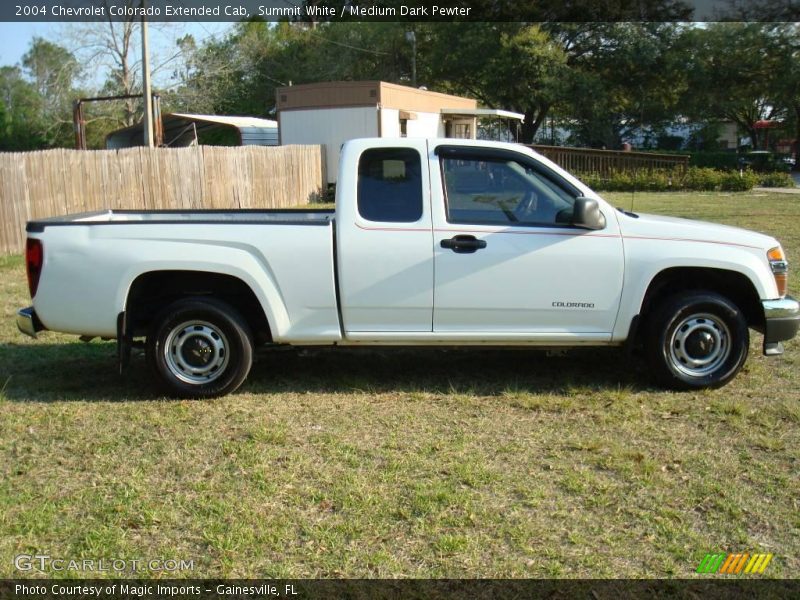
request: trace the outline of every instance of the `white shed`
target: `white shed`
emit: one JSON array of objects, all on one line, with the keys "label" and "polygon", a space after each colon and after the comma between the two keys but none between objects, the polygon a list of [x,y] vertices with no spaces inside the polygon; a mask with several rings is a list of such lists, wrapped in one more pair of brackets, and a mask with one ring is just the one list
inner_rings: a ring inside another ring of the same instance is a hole
[{"label": "white shed", "polygon": [[276,93],[280,143],[284,145],[293,144],[324,144],[326,149],[326,168],[329,182],[335,182],[338,169],[338,158],[341,145],[349,139],[364,137],[444,137],[476,138],[476,118],[481,116],[476,100],[378,81],[344,81],[306,84],[279,88]]}]

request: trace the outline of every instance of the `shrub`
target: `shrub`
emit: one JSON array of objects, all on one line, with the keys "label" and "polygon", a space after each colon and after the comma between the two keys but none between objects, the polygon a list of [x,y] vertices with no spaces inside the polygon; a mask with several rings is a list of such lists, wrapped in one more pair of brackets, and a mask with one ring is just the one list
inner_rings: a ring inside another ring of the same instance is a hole
[{"label": "shrub", "polygon": [[720,185],[722,172],[709,168],[690,167],[683,180],[682,185],[685,189],[703,191],[715,191]]},{"label": "shrub", "polygon": [[677,184],[680,177],[669,170],[663,170],[635,171],[626,171],[614,172],[605,177],[598,173],[590,173],[581,175],[582,181],[594,189],[609,191],[667,191],[678,189]]},{"label": "shrub", "polygon": [[671,191],[686,190],[709,191],[746,191],[752,189],[764,176],[760,176],[750,171],[723,171],[707,168],[692,167],[684,174],[665,169],[630,172],[614,172],[605,177],[597,173],[582,174],[581,178],[584,183],[593,189],[605,191]]},{"label": "shrub", "polygon": [[612,191],[607,189],[604,185],[603,181],[599,174],[594,172],[589,172],[591,173],[578,174],[580,180],[586,185],[591,188],[595,190],[603,190]]},{"label": "shrub", "polygon": [[747,191],[753,188],[758,183],[759,177],[751,171],[747,170],[740,173],[735,172],[723,172],[720,177],[720,189],[724,191]]},{"label": "shrub", "polygon": [[683,183],[684,189],[703,191],[746,191],[751,189],[758,183],[758,176],[750,171],[722,171],[706,168],[690,168],[688,171]]},{"label": "shrub", "polygon": [[771,188],[778,187],[796,187],[793,179],[789,173],[781,172],[772,172],[774,173],[760,174],[758,185]]}]

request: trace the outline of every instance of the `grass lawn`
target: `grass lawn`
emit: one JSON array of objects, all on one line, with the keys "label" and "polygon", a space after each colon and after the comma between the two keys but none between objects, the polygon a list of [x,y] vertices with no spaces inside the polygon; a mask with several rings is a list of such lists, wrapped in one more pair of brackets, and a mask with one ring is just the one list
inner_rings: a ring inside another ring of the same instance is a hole
[{"label": "grass lawn", "polygon": [[[30,341],[16,331],[12,315],[29,301],[20,258],[0,259],[0,577],[15,577],[14,555],[42,553],[58,558],[194,559],[194,569],[177,576],[219,577],[691,577],[706,552],[774,552],[766,577],[798,577],[800,570],[800,344],[794,341],[782,358],[767,359],[760,354],[761,337],[754,333],[747,367],[732,384],[718,391],[674,393],[652,388],[643,364],[615,350],[583,350],[552,358],[533,350],[263,351],[247,383],[233,396],[206,403],[159,398],[140,356],[122,378],[115,373],[115,345],[50,333]],[[800,197],[787,194],[635,194],[634,209],[718,221],[770,233],[781,239],[794,266],[800,264]],[[606,194],[615,204],[631,208],[631,194]],[[795,296],[799,292],[796,273],[789,283]]]}]

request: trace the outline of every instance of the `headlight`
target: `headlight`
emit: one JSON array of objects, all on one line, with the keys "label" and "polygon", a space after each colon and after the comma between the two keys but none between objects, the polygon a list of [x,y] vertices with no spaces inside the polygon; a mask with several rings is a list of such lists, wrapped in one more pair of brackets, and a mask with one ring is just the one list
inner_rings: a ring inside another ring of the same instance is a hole
[{"label": "headlight", "polygon": [[788,265],[782,248],[779,246],[769,250],[767,256],[775,281],[778,290],[778,294],[781,298],[787,294],[788,271]]}]

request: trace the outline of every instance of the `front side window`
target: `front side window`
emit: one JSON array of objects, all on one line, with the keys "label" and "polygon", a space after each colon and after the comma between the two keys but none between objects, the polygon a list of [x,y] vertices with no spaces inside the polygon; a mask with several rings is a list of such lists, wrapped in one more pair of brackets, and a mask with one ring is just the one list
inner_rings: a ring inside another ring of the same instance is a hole
[{"label": "front side window", "polygon": [[407,148],[378,148],[365,151],[360,157],[358,169],[358,184],[357,201],[359,214],[366,220],[381,222],[417,222],[423,215],[423,199],[421,169],[421,156],[417,151]]},{"label": "front side window", "polygon": [[514,158],[491,156],[458,155],[457,151],[440,157],[447,204],[447,220],[452,223],[502,225],[568,226],[572,217],[575,196],[538,171],[534,167]]}]

